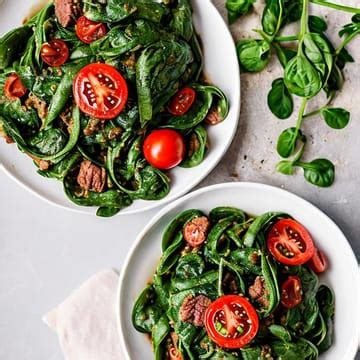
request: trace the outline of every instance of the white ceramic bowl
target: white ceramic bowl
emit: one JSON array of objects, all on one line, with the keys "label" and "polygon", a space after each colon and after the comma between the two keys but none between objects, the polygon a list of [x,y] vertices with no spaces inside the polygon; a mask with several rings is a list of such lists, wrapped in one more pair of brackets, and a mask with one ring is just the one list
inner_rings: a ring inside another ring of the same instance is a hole
[{"label": "white ceramic bowl", "polygon": [[[171,201],[183,195],[189,191],[210,173],[225,154],[236,132],[240,110],[240,79],[239,68],[234,43],[225,23],[210,0],[192,0],[195,27],[202,40],[205,59],[205,72],[211,81],[225,92],[230,102],[230,112],[226,120],[222,123],[209,129],[209,139],[211,147],[203,163],[197,167],[190,169],[175,168],[171,173],[171,191],[167,197],[159,201],[136,201],[129,207],[122,210],[119,214],[132,214],[151,209]],[[0,138],[0,167],[17,182],[36,195],[54,204],[70,210],[86,213],[95,214],[96,208],[79,207],[69,201],[63,191],[61,182],[41,177],[36,173],[36,169],[30,158],[18,151],[14,145],[8,145]],[[33,0],[4,0],[0,5],[0,35],[19,25],[26,16],[45,1]]]},{"label": "white ceramic bowl", "polygon": [[206,213],[216,206],[233,206],[238,207],[251,214],[261,214],[268,211],[280,211],[288,213],[303,224],[309,230],[319,247],[324,250],[329,259],[330,267],[321,278],[320,282],[328,284],[334,289],[336,298],[335,333],[335,341],[332,347],[319,358],[329,360],[350,360],[354,358],[357,349],[360,330],[359,316],[360,292],[360,282],[357,262],[350,246],[342,232],[330,218],[310,203],[286,191],[266,185],[251,183],[228,183],[203,188],[188,195],[170,204],[151,220],[138,237],[125,262],[120,278],[118,296],[118,321],[121,344],[127,359],[136,360],[150,359],[154,358],[149,340],[145,335],[137,332],[133,327],[131,321],[131,313],[135,300],[150,279],[161,256],[161,242],[162,234],[166,226],[175,215],[184,210],[192,208],[199,209]]}]

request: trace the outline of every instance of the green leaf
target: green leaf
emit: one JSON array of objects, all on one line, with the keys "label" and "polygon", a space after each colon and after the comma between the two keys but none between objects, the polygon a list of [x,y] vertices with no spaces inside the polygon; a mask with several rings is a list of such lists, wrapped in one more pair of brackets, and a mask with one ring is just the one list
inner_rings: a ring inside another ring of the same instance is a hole
[{"label": "green leaf", "polygon": [[334,183],[335,179],[335,167],[332,162],[326,159],[316,159],[309,163],[297,162],[296,165],[302,167],[304,171],[304,176],[307,181],[312,184],[321,187],[329,187]]},{"label": "green leaf", "polygon": [[249,39],[247,40],[242,40],[238,42],[236,47],[239,61],[242,69],[246,71],[253,72],[258,72],[264,69],[268,63],[271,55],[270,46],[265,40],[257,40]]},{"label": "green leaf", "polygon": [[286,129],[282,132],[278,140],[277,147],[277,151],[282,158],[287,158],[292,155],[295,151],[297,143],[297,140],[302,138],[303,136],[300,130],[298,130],[294,127]]},{"label": "green leaf", "polygon": [[334,129],[341,129],[345,128],[348,124],[350,120],[350,112],[344,109],[340,108],[325,108],[321,110],[321,114],[323,117],[325,121],[328,126]]},{"label": "green leaf", "polygon": [[309,19],[309,28],[311,32],[322,33],[326,31],[328,27],[326,21],[322,18],[318,16],[310,15],[308,21]]},{"label": "green leaf", "polygon": [[285,0],[266,0],[266,6],[263,12],[262,21],[262,26],[265,33],[271,36],[275,36],[280,27],[282,21],[283,1]]},{"label": "green leaf", "polygon": [[276,169],[278,172],[283,174],[284,175],[293,175],[294,173],[294,163],[291,161],[286,160],[282,160],[277,164]]},{"label": "green leaf", "polygon": [[272,89],[270,91],[268,95],[268,105],[271,111],[274,115],[280,119],[285,119],[290,117],[293,111],[293,100],[291,95],[285,85],[283,77],[273,81],[272,85]]},{"label": "green leaf", "polygon": [[225,5],[227,10],[228,10],[228,18],[229,24],[231,24],[235,22],[237,18],[238,18],[243,15],[248,13],[250,11],[255,0],[227,0]]}]

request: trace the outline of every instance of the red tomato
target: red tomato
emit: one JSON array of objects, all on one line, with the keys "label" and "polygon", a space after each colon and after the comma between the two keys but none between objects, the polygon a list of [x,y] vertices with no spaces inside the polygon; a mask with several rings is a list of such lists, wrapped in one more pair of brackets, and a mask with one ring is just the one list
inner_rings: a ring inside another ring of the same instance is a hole
[{"label": "red tomato", "polygon": [[43,61],[47,64],[52,67],[57,67],[62,65],[68,60],[69,56],[69,50],[67,44],[63,41],[58,39],[54,39],[49,42],[42,45],[41,52],[41,57]]},{"label": "red tomato", "polygon": [[195,90],[189,87],[186,87],[182,89],[176,94],[175,95],[170,102],[169,108],[168,109],[170,113],[176,116],[180,116],[186,114],[189,110],[193,104],[196,98],[196,94]]},{"label": "red tomato", "polygon": [[290,219],[283,219],[276,222],[271,229],[268,235],[267,242],[268,249],[276,260],[283,264],[290,265],[301,265],[307,262],[314,254],[315,249],[313,241],[309,233],[301,224],[294,220]]},{"label": "red tomato", "polygon": [[307,264],[315,273],[320,273],[324,272],[327,268],[328,266],[328,262],[326,257],[324,253],[318,249],[316,249],[314,254]]},{"label": "red tomato", "polygon": [[184,158],[186,149],[184,140],[181,134],[174,130],[168,129],[163,129],[159,130],[155,130],[145,139],[143,147],[143,152],[146,159],[153,167],[164,170],[173,168],[180,164]]},{"label": "red tomato", "polygon": [[103,37],[107,32],[106,26],[102,23],[95,22],[88,19],[84,16],[82,16],[77,20],[76,29],[76,33],[79,39],[83,42],[87,44],[90,44],[95,41]]},{"label": "red tomato", "polygon": [[17,74],[13,73],[7,79],[5,83],[4,90],[6,97],[12,100],[23,97],[27,92],[26,88],[22,83],[20,79]]},{"label": "red tomato", "polygon": [[282,284],[281,291],[281,302],[284,307],[289,308],[293,308],[302,302],[302,287],[300,278],[297,276],[289,276],[287,280]]},{"label": "red tomato", "polygon": [[255,309],[248,300],[243,297],[236,295],[227,295],[219,298],[209,305],[205,313],[205,325],[209,338],[219,346],[230,349],[236,349],[241,348],[248,344],[257,334],[259,327],[259,320]]},{"label": "red tomato", "polygon": [[76,103],[83,112],[96,118],[103,119],[111,119],[120,114],[126,104],[128,97],[128,89],[126,81],[120,73],[113,67],[109,65],[101,63],[86,65],[75,77],[73,85],[73,94]]}]

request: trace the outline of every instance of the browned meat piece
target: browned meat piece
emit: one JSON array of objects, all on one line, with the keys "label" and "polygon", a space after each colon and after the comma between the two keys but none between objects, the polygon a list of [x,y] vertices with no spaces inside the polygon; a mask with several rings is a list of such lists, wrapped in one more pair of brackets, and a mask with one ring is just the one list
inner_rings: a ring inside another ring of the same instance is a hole
[{"label": "browned meat piece", "polygon": [[81,164],[79,173],[77,179],[77,181],[81,188],[86,191],[90,191],[89,190],[100,193],[103,191],[106,181],[106,171],[104,168],[100,168],[94,164],[87,160],[84,160]]},{"label": "browned meat piece", "polygon": [[198,138],[196,134],[192,133],[190,137],[188,151],[188,157],[191,157],[195,152],[199,150],[200,146],[200,143]]},{"label": "browned meat piece", "polygon": [[206,240],[207,234],[210,224],[208,218],[204,216],[200,217],[197,217],[188,222],[185,226],[183,230],[183,235],[185,240],[190,246],[195,247],[199,246]]},{"label": "browned meat piece", "polygon": [[199,327],[204,326],[204,318],[205,312],[207,308],[211,303],[210,299],[203,295],[199,295],[195,297],[189,294],[184,300],[180,308],[180,313],[179,313],[181,321],[191,323],[194,325]]},{"label": "browned meat piece", "polygon": [[45,101],[43,101],[36,96],[34,94],[30,93],[27,100],[25,102],[26,107],[36,109],[41,120],[43,120],[46,118],[48,111],[47,105]]},{"label": "browned meat piece", "polygon": [[11,136],[7,135],[5,135],[4,138],[7,144],[13,144],[14,142],[14,141]]},{"label": "browned meat piece", "polygon": [[83,14],[82,13],[81,0],[55,0],[55,13],[58,20],[63,27],[67,27]]},{"label": "browned meat piece", "polygon": [[206,123],[210,125],[215,125],[223,121],[223,119],[220,114],[218,109],[216,106],[212,106],[205,120]]},{"label": "browned meat piece", "polygon": [[249,287],[249,296],[253,299],[257,301],[259,303],[266,309],[269,305],[269,292],[266,286],[264,278],[261,276],[257,276],[255,280],[253,285]]}]

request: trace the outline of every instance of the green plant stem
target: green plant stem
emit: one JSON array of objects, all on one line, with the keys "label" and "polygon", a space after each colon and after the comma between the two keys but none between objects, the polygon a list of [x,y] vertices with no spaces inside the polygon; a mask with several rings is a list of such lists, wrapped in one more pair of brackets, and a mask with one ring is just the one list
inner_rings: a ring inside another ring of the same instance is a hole
[{"label": "green plant stem", "polygon": [[360,8],[355,8],[329,2],[321,0],[311,0],[312,3],[322,6],[324,6],[338,10],[356,14],[360,14]]},{"label": "green plant stem", "polygon": [[270,46],[272,42],[272,38],[266,34],[263,30],[258,29],[254,29],[252,30],[262,36],[263,40],[264,39]]},{"label": "green plant stem", "polygon": [[301,26],[299,36],[300,41],[308,31],[308,15],[309,7],[309,0],[303,0],[303,6],[301,20]]},{"label": "green plant stem", "polygon": [[298,131],[300,129],[302,122],[304,118],[304,114],[307,104],[308,101],[307,98],[303,98],[301,104],[299,111],[299,112],[296,124],[296,130]]},{"label": "green plant stem", "polygon": [[357,31],[348,36],[343,42],[336,50],[335,55],[337,57],[339,55],[343,48],[345,48],[356,36],[360,34],[360,30],[358,31]]},{"label": "green plant stem", "polygon": [[304,115],[303,114],[303,119],[309,118],[317,115],[325,108],[323,107]]},{"label": "green plant stem", "polygon": [[296,41],[300,38],[299,37],[298,35],[291,35],[287,36],[279,36],[274,38],[274,41],[279,42],[283,42]]}]

